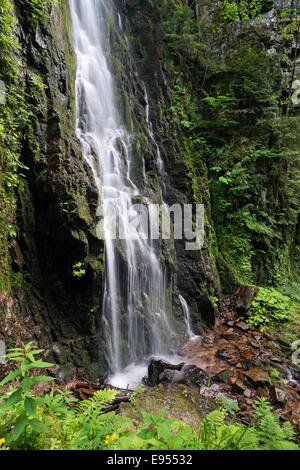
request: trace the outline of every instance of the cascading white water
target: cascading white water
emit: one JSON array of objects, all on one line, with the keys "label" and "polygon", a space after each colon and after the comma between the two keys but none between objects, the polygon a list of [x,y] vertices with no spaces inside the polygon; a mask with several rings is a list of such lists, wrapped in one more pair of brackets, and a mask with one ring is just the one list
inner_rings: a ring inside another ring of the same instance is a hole
[{"label": "cascading white water", "polygon": [[[107,361],[111,368],[111,373],[118,374],[131,363],[137,363],[150,355],[167,355],[176,350],[178,338],[172,323],[172,306],[171,295],[168,291],[168,279],[167,270],[160,260],[160,245],[140,235],[136,240],[136,232],[132,233],[131,219],[138,216],[134,206],[136,199],[141,196],[141,190],[133,183],[132,164],[131,139],[124,125],[120,123],[115,101],[113,79],[108,67],[104,49],[104,39],[105,29],[103,12],[105,7],[109,8],[109,3],[104,0],[70,0],[73,26],[73,37],[77,60],[76,97],[77,109],[76,130],[81,143],[84,155],[92,170],[103,208],[106,258],[106,282],[103,303],[103,326],[107,349]],[[114,208],[118,209],[121,224],[127,236],[125,240],[113,240],[111,236],[115,225]],[[153,222],[150,211],[149,221],[150,233]],[[149,124],[148,110],[147,119]]]},{"label": "cascading white water", "polygon": [[198,338],[200,336],[195,335],[192,328],[192,322],[188,305],[185,299],[180,295],[179,294],[179,298],[182,308],[186,325],[187,332],[189,337],[189,339],[193,340]]}]

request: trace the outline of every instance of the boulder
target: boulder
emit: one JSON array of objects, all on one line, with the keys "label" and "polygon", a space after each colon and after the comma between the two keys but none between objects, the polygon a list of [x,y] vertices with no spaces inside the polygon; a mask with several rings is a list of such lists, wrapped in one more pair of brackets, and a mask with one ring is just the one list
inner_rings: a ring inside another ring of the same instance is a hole
[{"label": "boulder", "polygon": [[251,369],[245,372],[243,372],[243,375],[252,382],[255,386],[260,387],[264,387],[265,385],[269,385],[269,376],[268,372],[266,368],[261,366],[259,366]]},{"label": "boulder", "polygon": [[184,384],[192,388],[196,388],[198,389],[203,386],[207,386],[209,382],[209,377],[207,373],[203,370],[194,365],[185,365],[180,372],[175,374],[173,381],[173,383]]}]

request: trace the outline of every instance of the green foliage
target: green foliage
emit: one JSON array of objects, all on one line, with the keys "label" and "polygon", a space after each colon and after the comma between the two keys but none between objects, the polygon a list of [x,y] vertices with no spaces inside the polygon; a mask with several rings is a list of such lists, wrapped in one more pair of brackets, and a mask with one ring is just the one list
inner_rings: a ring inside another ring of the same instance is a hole
[{"label": "green foliage", "polygon": [[[20,7],[20,13],[25,21],[30,22],[33,26],[37,25],[41,21],[48,21],[48,14],[49,8],[51,4],[51,0],[16,0]],[[58,0],[54,0],[55,2]]]},{"label": "green foliage", "polygon": [[26,447],[26,435],[29,427],[32,433],[47,432],[47,427],[42,421],[38,419],[37,407],[38,401],[31,392],[32,386],[36,383],[50,382],[52,378],[45,376],[30,376],[29,373],[32,369],[52,367],[52,364],[36,359],[36,355],[40,354],[43,350],[35,349],[32,342],[20,348],[14,348],[7,354],[7,358],[20,363],[19,368],[10,373],[0,384],[1,387],[16,379],[20,382],[18,387],[14,387],[0,399],[1,434],[3,434],[7,444],[13,448],[18,446],[21,442]]},{"label": "green foliage", "polygon": [[280,372],[276,369],[272,369],[268,371],[269,379],[270,384],[273,385],[277,382],[279,377],[280,377]]},{"label": "green foliage", "polygon": [[192,426],[171,418],[164,419],[165,408],[155,414],[141,410],[142,418],[141,423],[134,423],[129,418],[112,413],[103,413],[103,409],[113,402],[118,391],[107,389],[96,392],[92,398],[79,402],[66,390],[53,391],[37,397],[32,391],[32,386],[36,383],[48,382],[52,378],[36,375],[29,375],[37,369],[51,366],[35,357],[43,351],[36,348],[30,343],[22,348],[16,348],[8,354],[9,359],[20,363],[20,367],[11,373],[1,382],[0,386],[18,382],[18,386],[14,385],[0,397],[0,450],[19,449],[83,450],[148,450],[211,450],[298,449],[297,445],[293,443],[294,433],[289,423],[279,424],[278,416],[272,413],[270,405],[264,398],[257,401],[253,418],[254,427],[246,427],[235,421],[234,413],[237,409],[236,403],[229,399],[223,399],[222,408],[207,415],[199,429],[195,430]]},{"label": "green foliage", "polygon": [[[295,117],[284,117],[288,112],[284,100],[279,62],[281,55],[278,47],[278,57],[269,54],[264,48],[265,38],[260,23],[261,1],[226,1],[219,3],[220,8],[214,10],[197,3],[193,6],[187,2],[160,2],[160,10],[163,17],[166,34],[167,58],[173,81],[172,104],[163,111],[169,120],[170,134],[176,138],[182,133],[185,144],[185,159],[190,169],[195,199],[201,202],[206,201],[208,212],[212,211],[210,225],[217,238],[217,248],[213,248],[224,291],[229,293],[239,284],[245,283],[277,286],[300,282],[300,252],[296,236],[299,217],[300,200],[299,119]],[[282,20],[277,23],[286,29],[296,20],[296,11],[285,11],[279,8],[278,15]],[[215,51],[215,41],[226,46],[219,58],[208,51]],[[194,35],[193,41],[188,41],[188,34]],[[297,39],[297,33],[294,28],[291,34]],[[235,23],[239,21],[238,32]],[[210,180],[207,189],[207,175]]]},{"label": "green foliage", "polygon": [[295,315],[295,311],[293,303],[289,297],[283,295],[273,288],[263,288],[261,287],[251,305],[249,312],[250,317],[247,321],[251,326],[263,329],[269,324],[280,324],[294,320]]},{"label": "green foliage", "polygon": [[[16,238],[17,230],[15,223],[15,213],[16,209],[15,192],[18,189],[22,191],[24,174],[29,169],[21,162],[21,154],[25,139],[33,153],[39,154],[39,150],[36,137],[33,132],[33,124],[35,119],[37,99],[46,88],[41,77],[33,73],[25,80],[22,65],[19,61],[18,49],[21,49],[21,45],[18,41],[14,29],[15,21],[13,4],[7,0],[2,0],[0,7],[0,79],[6,84],[6,104],[0,104],[0,165],[1,169],[0,176],[0,260],[1,264],[0,279],[0,288],[9,291],[14,281],[10,266],[10,248]],[[25,13],[27,7],[33,14],[31,18],[33,22],[36,15],[40,17],[40,12],[51,3],[45,0],[24,1],[19,5]]]},{"label": "green foliage", "polygon": [[298,35],[300,31],[300,12],[299,8],[283,8],[283,9],[280,14],[280,18],[290,20],[287,22],[285,21],[280,24],[280,28],[279,29],[282,39],[286,39],[288,40]]},{"label": "green foliage", "polygon": [[73,277],[80,279],[81,278],[86,274],[86,269],[85,271],[84,264],[81,262],[79,262],[73,265],[73,272],[72,270]]},{"label": "green foliage", "polygon": [[12,56],[14,49],[18,47],[18,44],[16,40],[13,35],[13,28],[15,23],[15,19],[13,15],[12,16],[13,8],[12,3],[8,0],[2,0],[0,7],[0,65],[1,75],[6,78],[13,78],[17,71],[17,67],[14,60]]},{"label": "green foliage", "polygon": [[243,23],[247,23],[250,19],[254,19],[260,14],[262,7],[262,0],[251,0],[233,1],[229,2],[226,0],[221,3],[219,7],[221,12],[221,16],[226,20],[233,21],[237,21],[241,20]]},{"label": "green foliage", "polygon": [[239,407],[237,403],[233,400],[229,398],[223,396],[220,401],[222,408],[231,415],[235,412],[239,410]]},{"label": "green foliage", "polygon": [[137,390],[131,394],[131,401],[134,401],[135,398],[140,395],[144,393],[145,392],[145,388],[144,385],[140,385],[142,386],[139,386]]},{"label": "green foliage", "polygon": [[259,446],[261,450],[299,450],[299,446],[292,441],[296,436],[290,423],[286,422],[281,426],[279,422],[279,416],[276,414],[271,412],[271,407],[266,398],[262,397],[257,399],[255,402],[255,411],[253,415],[254,420],[257,422],[256,433],[258,440]]},{"label": "green foliage", "polygon": [[164,25],[166,33],[167,45],[171,55],[183,54],[187,51],[191,57],[197,57],[202,54],[206,48],[206,44],[200,40],[202,35],[199,26],[199,25],[195,19],[193,11],[188,5],[177,2],[170,2],[165,7],[164,12],[164,16],[166,19]]},{"label": "green foliage", "polygon": [[254,427],[246,427],[236,422],[234,418],[230,419],[225,409],[215,410],[206,416],[198,432],[188,425],[171,418],[164,419],[165,408],[157,414],[142,412],[143,418],[138,430],[124,433],[120,433],[117,440],[109,445],[110,450],[124,449],[163,450],[243,450],[300,449],[293,441],[294,437],[294,431],[289,423],[279,424],[278,416],[272,413],[269,403],[264,398],[256,401],[255,410],[253,415]]}]

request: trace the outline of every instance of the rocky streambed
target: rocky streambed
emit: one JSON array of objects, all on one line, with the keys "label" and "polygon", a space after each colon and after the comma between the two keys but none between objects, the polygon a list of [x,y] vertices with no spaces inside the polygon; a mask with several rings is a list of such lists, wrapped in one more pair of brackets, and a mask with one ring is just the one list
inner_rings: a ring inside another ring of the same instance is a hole
[{"label": "rocky streambed", "polygon": [[[289,345],[284,343],[279,335],[272,335],[253,330],[247,325],[237,295],[223,300],[220,304],[214,329],[193,340],[186,342],[181,349],[182,360],[176,364],[169,364],[157,358],[150,359],[147,376],[143,380],[145,392],[134,394],[134,400],[131,400],[132,390],[120,390],[117,399],[107,411],[115,411],[137,420],[141,419],[140,410],[158,412],[161,408],[166,407],[166,416],[193,423],[196,428],[207,413],[219,407],[224,397],[232,400],[239,406],[235,417],[244,424],[250,423],[255,401],[259,397],[266,397],[271,403],[275,411],[283,421],[288,419],[300,436],[300,371],[291,361],[291,351]],[[98,388],[111,387],[107,384],[90,384],[74,380],[68,386],[79,399],[90,397]]]},{"label": "rocky streambed", "polygon": [[221,301],[214,330],[184,344],[181,351],[182,358],[184,364],[180,364],[180,370],[164,368],[157,380],[157,384],[165,387],[182,384],[195,391],[202,397],[218,400],[225,396],[234,400],[239,405],[239,410],[235,415],[243,422],[248,423],[252,414],[255,400],[259,397],[265,397],[270,401],[278,415],[284,420],[289,419],[299,434],[300,428],[300,370],[291,361],[292,352],[289,344],[282,340],[279,334],[272,335],[251,329],[246,322],[237,295]]}]

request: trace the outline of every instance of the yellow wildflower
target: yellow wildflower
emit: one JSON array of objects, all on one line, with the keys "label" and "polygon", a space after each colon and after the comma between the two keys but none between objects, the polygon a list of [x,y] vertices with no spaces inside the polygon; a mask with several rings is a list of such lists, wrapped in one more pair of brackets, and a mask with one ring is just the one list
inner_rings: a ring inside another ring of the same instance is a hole
[{"label": "yellow wildflower", "polygon": [[116,434],[112,434],[111,438],[113,442],[116,438],[118,436]]},{"label": "yellow wildflower", "polygon": [[108,445],[110,437],[111,436],[107,435],[105,440],[105,444]]},{"label": "yellow wildflower", "polygon": [[1,439],[0,440],[0,446],[1,446],[7,441],[3,438]]}]

